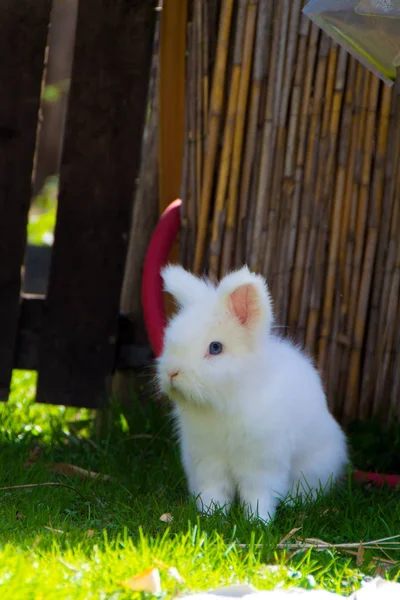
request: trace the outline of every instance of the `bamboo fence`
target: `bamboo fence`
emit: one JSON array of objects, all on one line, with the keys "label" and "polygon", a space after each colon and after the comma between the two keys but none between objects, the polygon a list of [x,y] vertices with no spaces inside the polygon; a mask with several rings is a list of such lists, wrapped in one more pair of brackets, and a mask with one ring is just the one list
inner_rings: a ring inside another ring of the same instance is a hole
[{"label": "bamboo fence", "polygon": [[400,85],[390,89],[302,15],[303,0],[191,0],[187,33],[186,98],[185,139],[181,191],[182,202],[181,260],[188,267],[217,279],[229,270],[245,263],[266,276],[274,299],[277,330],[304,344],[323,373],[331,409],[344,421],[377,415],[386,420],[400,417]]}]

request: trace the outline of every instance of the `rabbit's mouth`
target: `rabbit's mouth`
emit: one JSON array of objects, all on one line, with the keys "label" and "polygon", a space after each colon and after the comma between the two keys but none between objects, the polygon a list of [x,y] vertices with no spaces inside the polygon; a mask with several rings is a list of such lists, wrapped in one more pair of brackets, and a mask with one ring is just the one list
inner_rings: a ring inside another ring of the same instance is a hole
[{"label": "rabbit's mouth", "polygon": [[188,402],[187,396],[182,392],[176,384],[173,386],[171,385],[168,390],[167,395],[172,401],[179,405],[187,404]]},{"label": "rabbit's mouth", "polygon": [[166,391],[166,395],[174,402],[182,406],[185,405],[204,405],[206,402],[202,395],[200,394],[190,386],[185,385],[186,382],[182,381],[176,381],[172,382],[168,382],[168,386]]},{"label": "rabbit's mouth", "polygon": [[174,381],[172,381],[168,383],[170,391],[179,391],[179,382],[177,382],[173,380]]},{"label": "rabbit's mouth", "polygon": [[163,389],[165,394],[173,398],[174,400],[176,395],[183,395],[182,384],[182,382],[181,382],[176,379],[170,379],[166,378],[163,383]]}]

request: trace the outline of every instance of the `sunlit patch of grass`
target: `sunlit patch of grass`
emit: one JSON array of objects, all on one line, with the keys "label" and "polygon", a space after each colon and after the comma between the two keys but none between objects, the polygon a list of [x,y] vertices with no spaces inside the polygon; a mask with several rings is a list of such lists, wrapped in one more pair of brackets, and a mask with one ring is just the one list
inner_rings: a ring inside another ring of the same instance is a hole
[{"label": "sunlit patch of grass", "polygon": [[23,440],[29,442],[36,438],[47,444],[64,433],[68,431],[68,422],[80,421],[93,418],[94,411],[83,409],[78,410],[74,408],[52,405],[47,405],[35,403],[35,399],[37,380],[37,373],[32,371],[13,370],[9,400],[5,403],[0,403],[0,435],[4,438]]},{"label": "sunlit patch of grass", "polygon": [[30,210],[29,215],[27,231],[29,243],[35,245],[43,245],[52,246],[56,221],[58,184],[58,178],[54,177],[48,179],[40,195],[36,197],[34,202]]}]

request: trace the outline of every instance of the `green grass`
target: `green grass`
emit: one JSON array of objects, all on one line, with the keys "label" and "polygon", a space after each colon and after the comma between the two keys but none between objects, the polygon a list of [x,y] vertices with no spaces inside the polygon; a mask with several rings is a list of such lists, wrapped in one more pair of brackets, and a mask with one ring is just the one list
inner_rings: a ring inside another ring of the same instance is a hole
[{"label": "green grass", "polygon": [[[334,550],[320,552],[309,550],[295,554],[276,549],[276,544],[294,527],[301,527],[296,535],[319,538],[334,543],[376,539],[400,533],[400,505],[397,492],[347,485],[313,505],[279,509],[275,522],[268,527],[248,524],[237,507],[227,516],[199,517],[193,502],[189,502],[176,444],[168,417],[161,407],[150,401],[144,408],[136,402],[131,414],[123,417],[117,407],[113,409],[107,436],[101,440],[94,435],[94,412],[33,404],[35,375],[15,371],[11,397],[8,403],[0,406],[1,486],[57,481],[72,485],[75,489],[42,487],[1,492],[0,515],[0,597],[17,599],[106,598],[119,599],[141,597],[142,593],[127,591],[121,582],[152,566],[159,567],[164,597],[237,582],[250,582],[260,589],[270,589],[277,585],[311,587],[320,587],[347,594],[359,586],[365,575],[374,575],[377,564],[373,557],[388,558],[380,551],[365,551],[363,563],[357,566],[354,556]],[[66,462],[113,476],[113,481],[68,479],[48,471],[55,462]],[[25,469],[24,464],[32,448],[39,443],[42,448],[38,462]],[[178,584],[158,562],[177,569],[185,581]],[[386,571],[386,576],[392,579],[400,578],[400,561]],[[160,521],[160,515],[170,512],[174,518],[170,525]],[[400,560],[400,552],[389,552],[391,560]]]},{"label": "green grass", "polygon": [[46,182],[41,193],[36,197],[30,210],[27,229],[28,240],[30,244],[37,245],[46,245],[51,246],[53,243],[53,238],[56,221],[58,182],[58,177],[50,177]]}]

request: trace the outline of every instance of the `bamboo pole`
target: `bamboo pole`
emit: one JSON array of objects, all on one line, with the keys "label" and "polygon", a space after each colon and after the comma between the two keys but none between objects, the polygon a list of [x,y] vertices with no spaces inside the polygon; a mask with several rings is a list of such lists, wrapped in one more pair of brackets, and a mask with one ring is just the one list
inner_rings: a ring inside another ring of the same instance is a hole
[{"label": "bamboo pole", "polygon": [[[382,208],[382,215],[378,238],[378,243],[374,271],[374,280],[371,295],[370,307],[368,313],[368,326],[366,330],[365,351],[362,370],[362,381],[361,392],[364,404],[368,403],[368,414],[374,414],[374,396],[379,385],[380,374],[384,371],[383,358],[385,342],[381,325],[383,320],[379,316],[386,312],[389,298],[388,279],[385,272],[393,257],[393,251],[390,244],[390,234],[391,220],[394,210],[393,204],[395,179],[394,174],[400,149],[398,145],[399,135],[399,128],[396,123],[396,113],[398,109],[397,94],[392,92],[390,113],[388,127],[388,140],[386,158],[381,166],[382,170],[381,176],[383,189]],[[376,174],[380,175],[380,168],[378,164]],[[394,135],[389,135],[391,131]],[[386,254],[388,259],[386,264]]]},{"label": "bamboo pole", "polygon": [[309,141],[305,159],[305,164],[303,186],[303,194],[298,233],[295,265],[292,282],[291,301],[289,311],[289,327],[296,326],[300,339],[304,339],[306,324],[307,313],[303,305],[299,303],[304,285],[308,286],[309,274],[306,269],[307,246],[310,234],[314,187],[319,145],[319,135],[321,124],[321,114],[323,107],[324,94],[330,41],[326,36],[322,36],[320,46],[316,70],[316,74],[309,127]]},{"label": "bamboo pole", "polygon": [[[321,299],[321,287],[323,276],[323,252],[321,234],[325,223],[329,218],[330,195],[331,191],[333,163],[336,156],[337,133],[339,128],[343,96],[343,67],[345,67],[346,52],[340,52],[341,60],[338,67],[338,56],[339,50],[336,44],[331,44],[328,58],[325,93],[325,101],[322,118],[319,157],[313,196],[313,205],[310,236],[308,241],[306,271],[309,287],[304,285],[300,312],[307,313],[305,344],[308,350],[314,354]],[[330,182],[328,194],[324,193],[326,180]]]},{"label": "bamboo pole", "polygon": [[202,133],[203,139],[205,139],[208,125],[209,92],[209,78],[208,74],[209,60],[209,27],[208,4],[207,0],[204,0],[202,7],[203,28],[202,47],[202,90],[203,98]]},{"label": "bamboo pole", "polygon": [[[329,258],[336,264],[336,255],[329,255],[331,240],[335,235],[335,226],[339,227],[340,221],[339,214],[335,223],[334,217],[340,208],[335,207],[337,201],[340,206],[344,190],[345,176],[344,156],[347,156],[349,142],[347,134],[351,120],[350,102],[348,97],[346,105],[346,82],[349,89],[354,86],[354,72],[348,68],[348,53],[340,47],[338,55],[336,74],[328,131],[326,169],[316,195],[322,194],[320,217],[317,230],[317,240],[314,264],[310,308],[308,316],[306,336],[306,347],[314,354],[317,350],[325,297],[324,289],[329,268]],[[329,381],[330,371],[337,362],[335,357],[324,372]],[[335,330],[331,322],[330,338],[335,334]],[[329,404],[333,407],[333,398]],[[339,133],[342,126],[342,137]],[[328,388],[329,395],[332,390]],[[340,193],[341,199],[337,199]]]},{"label": "bamboo pole", "polygon": [[203,58],[203,40],[203,13],[201,4],[201,0],[194,0],[196,41],[196,58],[194,66],[196,75],[196,123],[195,134],[196,156],[196,198],[198,199],[197,208],[197,213],[200,214],[201,185],[203,153],[202,149],[203,143],[203,128],[202,119],[203,115],[202,104],[203,97],[202,82],[203,70],[202,66]]},{"label": "bamboo pole", "polygon": [[231,268],[233,248],[233,238],[235,230],[237,205],[239,179],[247,104],[253,52],[254,44],[254,34],[256,30],[256,23],[258,4],[258,0],[248,0],[246,15],[246,23],[244,37],[243,60],[243,64],[240,75],[240,80],[233,142],[232,167],[230,174],[226,225],[224,239],[222,261],[222,272],[226,272]]},{"label": "bamboo pole", "polygon": [[239,210],[239,218],[236,242],[235,264],[238,266],[246,260],[246,229],[248,206],[249,208],[250,185],[257,142],[257,132],[263,80],[266,76],[269,49],[267,32],[268,32],[269,3],[268,0],[260,0],[259,4],[254,63],[251,90],[250,105],[248,114],[247,133],[243,165],[243,170],[240,189]]},{"label": "bamboo pole", "polygon": [[[391,310],[389,314],[393,314],[397,305],[397,319],[387,323],[388,330],[395,330],[392,340],[392,346],[388,346],[385,358],[388,363],[391,358],[392,368],[391,377],[387,378],[391,385],[387,387],[387,395],[390,399],[390,410],[387,414],[387,422],[393,417],[398,421],[400,417],[400,404],[399,400],[400,394],[400,312],[399,303],[400,281],[400,241],[398,240],[395,266],[393,274],[391,301],[390,305]],[[397,221],[397,225],[400,226],[400,217]],[[399,202],[400,199],[398,194],[397,201]],[[400,175],[397,179],[400,180]],[[397,172],[400,174],[400,170]]]},{"label": "bamboo pole", "polygon": [[[270,157],[270,166],[266,183],[268,187],[268,209],[265,213],[264,220],[264,234],[261,247],[260,265],[263,273],[269,277],[271,290],[277,297],[277,278],[280,255],[280,244],[275,243],[279,235],[280,215],[284,211],[280,191],[283,174],[286,139],[286,128],[283,124],[286,122],[288,105],[288,82],[292,79],[294,47],[297,40],[294,22],[298,17],[298,11],[299,7],[297,2],[282,1],[281,23],[278,44],[278,53],[273,87],[274,93],[272,109],[273,152]],[[280,318],[280,306],[277,302],[277,317]]]},{"label": "bamboo pole", "polygon": [[[290,235],[290,214],[292,209],[291,202],[292,197],[285,184],[286,172],[286,155],[293,150],[291,146],[293,132],[288,125],[288,119],[293,124],[293,115],[289,113],[289,109],[293,82],[296,72],[296,51],[302,53],[297,59],[298,63],[303,67],[305,55],[304,36],[299,28],[301,15],[302,1],[296,0],[292,3],[288,31],[282,94],[279,106],[277,144],[277,150],[275,154],[274,175],[274,182],[272,188],[272,197],[280,197],[280,206],[277,233],[277,239],[281,241],[278,245],[279,252],[274,258],[276,272],[275,295],[278,308],[278,318],[282,321],[286,320],[288,293],[289,289],[286,264],[287,258],[287,247]],[[263,273],[268,272],[270,258],[266,253],[271,251],[268,247],[264,258]],[[293,185],[288,189],[293,190]]]},{"label": "bamboo pole", "polygon": [[360,160],[361,166],[359,190],[355,229],[355,243],[353,261],[353,269],[350,293],[349,321],[351,330],[355,325],[361,265],[365,238],[365,233],[367,218],[369,190],[374,144],[374,139],[376,115],[379,90],[379,82],[378,78],[370,76],[370,84],[368,102],[366,109],[365,122],[365,137],[360,152]]},{"label": "bamboo pole", "polygon": [[[350,63],[348,80],[344,103],[344,110],[341,133],[333,203],[332,222],[326,278],[318,351],[318,365],[321,370],[325,370],[328,337],[332,327],[332,320],[334,305],[334,297],[337,273],[340,244],[342,216],[346,194],[346,170],[352,150],[354,151],[354,136],[348,137],[348,131],[351,131],[353,100],[354,95],[357,91],[357,86],[353,86],[356,68],[355,61],[351,59]],[[340,111],[343,79],[340,79],[337,91],[335,92],[334,105],[332,112],[337,115]],[[336,124],[331,131],[332,135],[337,135]],[[338,120],[339,114],[334,121]]]},{"label": "bamboo pole", "polygon": [[[160,34],[159,106],[159,127],[158,131],[159,139],[159,206],[160,214],[174,200],[178,197],[181,185],[185,124],[185,65],[187,4],[186,0],[168,0],[163,6],[161,15]],[[170,260],[176,263],[179,259],[179,239],[176,239],[170,253]],[[166,295],[165,306],[167,314],[171,314],[174,308],[172,300]],[[171,140],[173,140],[173,151],[171,151]]]},{"label": "bamboo pole", "polygon": [[309,67],[306,73],[307,53],[315,47],[317,30],[313,28],[310,38],[310,49],[307,48],[310,32],[310,21],[302,14],[300,25],[296,67],[290,109],[284,172],[283,192],[288,209],[287,228],[288,229],[284,244],[286,257],[283,252],[279,271],[284,271],[284,277],[281,296],[279,301],[282,308],[282,322],[286,323],[288,319],[291,277],[294,263],[297,232],[298,217],[300,209],[300,200],[303,171],[302,161],[306,139],[300,134],[306,130],[304,126],[307,122],[307,115],[302,108],[302,99],[306,107],[310,93],[312,71]]},{"label": "bamboo pole", "polygon": [[[184,141],[185,89],[186,20],[187,14],[187,0],[169,0],[164,2],[161,14],[160,39],[159,124],[159,165],[160,187],[160,213],[164,210],[169,203],[178,197],[181,180],[182,161]],[[171,151],[171,140],[173,140],[173,151]]]},{"label": "bamboo pole", "polygon": [[[386,319],[381,338],[379,339],[381,350],[379,353],[380,364],[376,374],[376,385],[375,396],[373,400],[373,415],[387,413],[398,404],[398,397],[395,384],[391,386],[387,384],[392,378],[393,384],[397,375],[396,368],[393,364],[396,359],[396,353],[399,354],[399,341],[395,338],[399,336],[400,326],[400,314],[399,307],[400,285],[400,243],[397,243],[397,250],[393,267],[391,271],[390,286],[386,308]],[[399,211],[398,208],[395,222],[397,227],[398,233],[400,225]],[[394,368],[394,373],[390,373],[391,367]]]},{"label": "bamboo pole", "polygon": [[[365,242],[365,233],[367,221],[368,201],[374,139],[374,132],[376,117],[376,113],[380,83],[379,79],[373,77],[371,84],[367,117],[366,122],[366,136],[362,169],[362,175],[356,229],[355,268],[353,274],[354,301],[350,307],[350,319],[354,326],[347,387],[345,414],[345,418],[355,418],[357,414],[357,394],[359,390],[360,363],[365,324],[372,264],[374,258],[376,241],[375,228],[370,232],[364,253],[364,267],[362,264],[363,246]],[[380,208],[380,198],[376,198],[377,208],[373,204],[373,209],[377,215]]]},{"label": "bamboo pole", "polygon": [[[355,114],[353,119],[352,138],[351,144],[354,151],[350,153],[346,179],[345,208],[342,221],[341,250],[340,256],[341,270],[341,293],[342,297],[340,314],[339,335],[342,345],[342,349],[340,361],[338,396],[343,400],[341,409],[345,403],[349,358],[352,335],[352,327],[349,317],[349,312],[351,301],[351,288],[353,269],[353,261],[355,242],[355,234],[357,210],[357,206],[361,181],[362,151],[365,139],[368,98],[372,76],[369,71],[365,71],[359,63],[357,67],[356,90],[356,101]],[[331,342],[330,349],[330,355],[332,356],[336,348]]]},{"label": "bamboo pole", "polygon": [[[180,257],[182,265],[187,268],[191,267],[191,262],[189,257],[190,253],[190,249],[192,245],[190,237],[193,224],[193,215],[190,214],[191,204],[189,193],[189,179],[190,175],[189,160],[189,125],[190,106],[191,98],[188,92],[185,99],[184,138],[181,182],[179,196],[182,200],[181,210],[180,245]],[[191,24],[187,24],[187,46],[189,55],[190,55],[192,43]],[[186,85],[188,90],[192,89],[189,83],[191,72],[186,73]]]},{"label": "bamboo pole", "polygon": [[[386,260],[383,268],[384,274],[379,308],[378,325],[375,346],[377,350],[374,354],[375,362],[375,386],[372,411],[374,415],[384,412],[392,403],[390,399],[391,392],[396,398],[396,395],[390,388],[390,370],[393,365],[396,345],[396,332],[400,331],[392,325],[400,320],[395,316],[399,309],[399,290],[400,242],[398,233],[400,229],[400,121],[396,120],[395,127],[393,122],[389,124],[389,129],[395,132],[393,137],[391,151],[393,162],[388,161],[388,167],[392,169],[387,173],[388,191],[386,198],[386,203],[391,205],[391,211],[389,215],[389,232],[385,247]],[[393,94],[393,106],[392,115],[395,119],[399,112],[400,105],[399,86],[397,85]]]},{"label": "bamboo pole", "polygon": [[190,36],[190,44],[188,60],[188,88],[191,100],[188,109],[188,120],[189,166],[189,194],[191,205],[193,228],[196,232],[200,207],[200,199],[198,195],[199,185],[199,173],[197,161],[197,141],[196,136],[198,128],[197,119],[198,114],[196,108],[197,94],[196,96],[197,71],[196,67],[197,63],[197,52],[198,48],[197,41],[197,29],[195,23],[191,22],[189,25],[188,31]]},{"label": "bamboo pole", "polygon": [[214,281],[218,278],[219,272],[219,264],[221,256],[223,235],[226,218],[226,200],[231,163],[235,128],[238,106],[238,100],[241,77],[245,28],[246,4],[248,0],[240,0],[238,10],[233,61],[228,100],[228,105],[223,138],[223,144],[219,168],[211,237],[209,276]]},{"label": "bamboo pole", "polygon": [[182,198],[181,215],[180,240],[180,246],[182,263],[188,267],[192,267],[193,253],[195,245],[195,234],[197,227],[198,216],[197,211],[197,190],[195,182],[197,177],[195,155],[193,139],[193,130],[195,126],[195,112],[193,109],[193,98],[195,87],[195,79],[196,71],[193,67],[194,58],[196,54],[194,45],[195,39],[193,23],[189,22],[187,26],[187,58],[188,65],[186,78],[187,94],[186,98],[184,152],[182,172],[182,177],[179,197]]},{"label": "bamboo pole", "polygon": [[196,243],[194,263],[194,271],[199,272],[202,267],[208,228],[213,181],[217,151],[224,96],[224,88],[229,40],[231,25],[233,5],[233,0],[223,0],[220,19],[216,59],[213,80],[208,126],[207,147],[204,166],[204,174],[201,193],[201,203],[199,225]]},{"label": "bamboo pole", "polygon": [[[357,311],[357,324],[360,324],[360,330],[356,332],[360,339],[364,339],[366,328],[367,313],[371,294],[371,288],[381,220],[382,212],[382,206],[384,191],[385,175],[384,162],[386,158],[392,91],[388,86],[383,86],[381,104],[379,129],[375,154],[375,163],[372,190],[372,205],[369,209],[369,220],[366,240],[365,257],[362,270],[361,281]],[[359,396],[358,407],[358,417],[367,418],[369,411],[370,393]],[[369,371],[363,374],[367,384],[369,379]]]},{"label": "bamboo pole", "polygon": [[279,2],[274,4],[274,13],[272,33],[272,45],[270,53],[268,83],[266,99],[262,138],[260,168],[258,175],[257,188],[257,197],[256,202],[251,256],[249,257],[251,269],[260,270],[261,266],[263,241],[262,237],[265,221],[265,217],[268,213],[268,203],[269,199],[268,188],[272,167],[272,160],[275,143],[276,128],[273,121],[274,113],[274,88],[277,75],[278,63],[277,58],[279,54],[280,38],[281,29],[280,22],[283,12],[283,3]]}]

